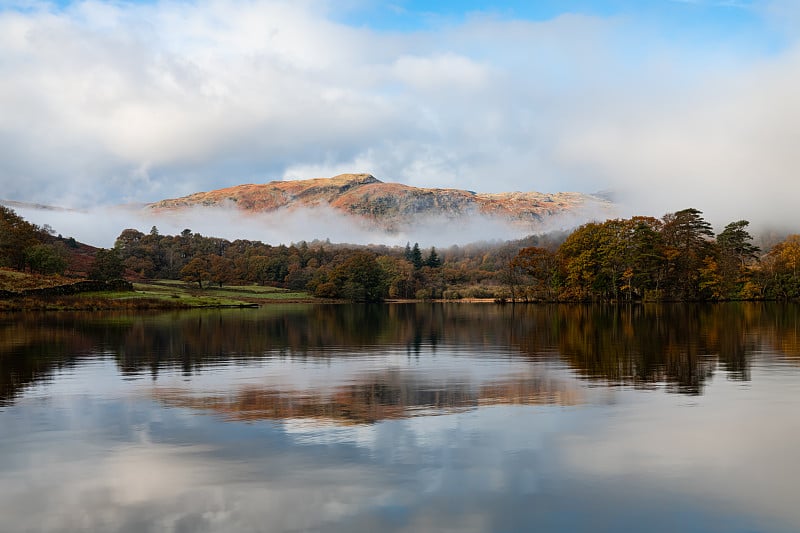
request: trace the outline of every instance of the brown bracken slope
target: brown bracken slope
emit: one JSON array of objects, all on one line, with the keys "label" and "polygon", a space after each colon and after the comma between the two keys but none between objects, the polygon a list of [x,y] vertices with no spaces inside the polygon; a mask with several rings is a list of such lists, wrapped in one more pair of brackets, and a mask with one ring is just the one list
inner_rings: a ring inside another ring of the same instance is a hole
[{"label": "brown bracken slope", "polygon": [[418,188],[397,183],[385,183],[368,174],[343,174],[335,177],[292,181],[275,181],[264,184],[247,184],[165,200],[150,204],[148,208],[159,210],[171,210],[201,206],[217,207],[232,206],[251,212],[269,212],[281,209],[311,208],[319,206],[327,206],[390,230],[399,228],[419,220],[434,217],[456,220],[463,217],[480,214],[536,229],[547,217],[580,213],[609,214],[613,211],[613,204],[598,197],[577,193],[563,193],[549,194],[534,192],[516,192],[487,194],[455,189]]}]

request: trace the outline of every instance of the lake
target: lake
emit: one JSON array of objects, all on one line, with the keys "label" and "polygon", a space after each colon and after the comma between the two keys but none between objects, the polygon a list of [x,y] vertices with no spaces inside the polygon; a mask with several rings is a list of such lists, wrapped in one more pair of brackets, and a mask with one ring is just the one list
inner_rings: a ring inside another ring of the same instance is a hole
[{"label": "lake", "polygon": [[500,305],[482,304],[279,305],[253,309],[203,310],[162,313],[52,313],[0,315],[0,531],[206,532],[293,531],[414,531],[513,532],[520,531],[797,532],[800,525],[800,305],[768,303],[733,303],[712,305]]}]

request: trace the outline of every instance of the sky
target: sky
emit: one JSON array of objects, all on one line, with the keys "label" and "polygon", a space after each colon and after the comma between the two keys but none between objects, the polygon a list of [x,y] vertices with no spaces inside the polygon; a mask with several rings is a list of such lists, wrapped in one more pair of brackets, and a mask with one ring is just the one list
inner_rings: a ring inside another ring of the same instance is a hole
[{"label": "sky", "polygon": [[800,134],[800,2],[789,0],[591,0],[392,2],[369,0],[74,2],[0,1],[0,198],[82,209],[152,201],[244,183],[332,176],[344,172],[369,172],[383,181],[430,187],[451,187],[482,191],[611,192],[625,214],[659,215],[688,207],[700,208],[717,227],[745,217],[758,226],[800,226],[797,138]]}]

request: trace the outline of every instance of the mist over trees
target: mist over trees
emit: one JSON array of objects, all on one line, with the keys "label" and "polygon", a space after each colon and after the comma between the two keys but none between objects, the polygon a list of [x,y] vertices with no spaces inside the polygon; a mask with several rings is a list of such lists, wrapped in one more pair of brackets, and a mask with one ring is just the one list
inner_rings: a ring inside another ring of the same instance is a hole
[{"label": "mist over trees", "polygon": [[535,237],[525,240],[492,245],[448,248],[440,255],[435,248],[422,251],[417,243],[409,243],[403,248],[379,246],[361,247],[317,242],[272,246],[255,241],[229,241],[199,235],[186,230],[179,236],[162,236],[154,229],[148,234],[126,229],[115,244],[127,267],[144,277],[182,279],[199,285],[255,283],[304,290],[318,297],[374,302],[387,298],[416,299],[457,299],[473,297],[517,301],[686,301],[800,297],[800,238],[792,236],[763,255],[753,243],[745,219],[729,223],[717,236],[698,209],[689,208],[657,218],[643,216],[584,224],[560,240]]},{"label": "mist over trees", "polygon": [[126,267],[142,278],[182,279],[199,287],[251,284],[269,285],[308,292],[319,297],[371,302],[391,298],[442,298],[448,279],[462,278],[465,283],[501,286],[494,278],[501,264],[485,269],[466,266],[462,256],[461,271],[442,273],[442,262],[436,250],[431,248],[424,257],[417,243],[405,249],[376,246],[369,247],[338,245],[317,241],[275,246],[256,241],[242,240],[229,241],[212,237],[206,237],[187,229],[177,236],[161,235],[155,227],[148,234],[132,229],[123,230],[116,242],[114,249]]},{"label": "mist over trees", "polygon": [[187,228],[178,235],[162,235],[154,227],[148,234],[131,228],[124,230],[116,241],[114,249],[131,275],[144,279],[181,279],[202,288],[250,284],[267,285],[308,292],[317,297],[345,299],[359,301],[377,301],[385,299],[480,298],[501,298],[505,290],[503,274],[507,264],[522,246],[555,242],[546,237],[530,237],[520,241],[500,243],[481,243],[465,246],[451,246],[445,250],[421,249],[418,243],[408,243],[405,248],[376,245],[367,246],[332,244],[327,241],[302,242],[276,246],[248,240],[228,240],[204,236]]},{"label": "mist over trees", "polygon": [[[95,250],[93,264],[86,271],[89,278],[106,281],[118,278],[183,280],[203,289],[233,285],[259,284],[307,292],[316,297],[368,302],[390,299],[442,299],[487,298],[505,301],[710,301],[748,299],[800,299],[800,235],[790,235],[764,252],[755,245],[746,220],[733,221],[716,235],[699,210],[690,207],[658,218],[641,216],[584,224],[570,233],[533,236],[521,240],[422,250],[416,242],[403,247],[345,245],[319,241],[274,246],[257,241],[224,239],[204,236],[187,228],[177,235],[162,235],[154,225],[147,234],[132,228],[123,230],[110,250]],[[53,229],[28,223],[9,208],[0,207],[0,267],[46,274],[64,273],[72,248],[79,247],[74,239],[55,238]]]}]

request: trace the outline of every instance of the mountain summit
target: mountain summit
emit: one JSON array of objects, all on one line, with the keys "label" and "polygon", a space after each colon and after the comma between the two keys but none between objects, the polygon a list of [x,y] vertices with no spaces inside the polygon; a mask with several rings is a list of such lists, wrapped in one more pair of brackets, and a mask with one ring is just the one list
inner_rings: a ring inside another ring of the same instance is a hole
[{"label": "mountain summit", "polygon": [[168,199],[149,204],[148,208],[158,210],[177,210],[193,207],[234,207],[247,212],[267,212],[327,206],[370,224],[376,224],[388,230],[397,230],[423,220],[435,219],[456,220],[473,216],[483,216],[536,230],[553,217],[565,215],[577,220],[598,217],[606,218],[613,214],[613,204],[597,196],[571,192],[550,194],[533,192],[483,193],[457,189],[419,188],[397,183],[385,183],[369,174],[343,174],[334,177],[240,185],[207,192],[201,192],[175,199]]}]

